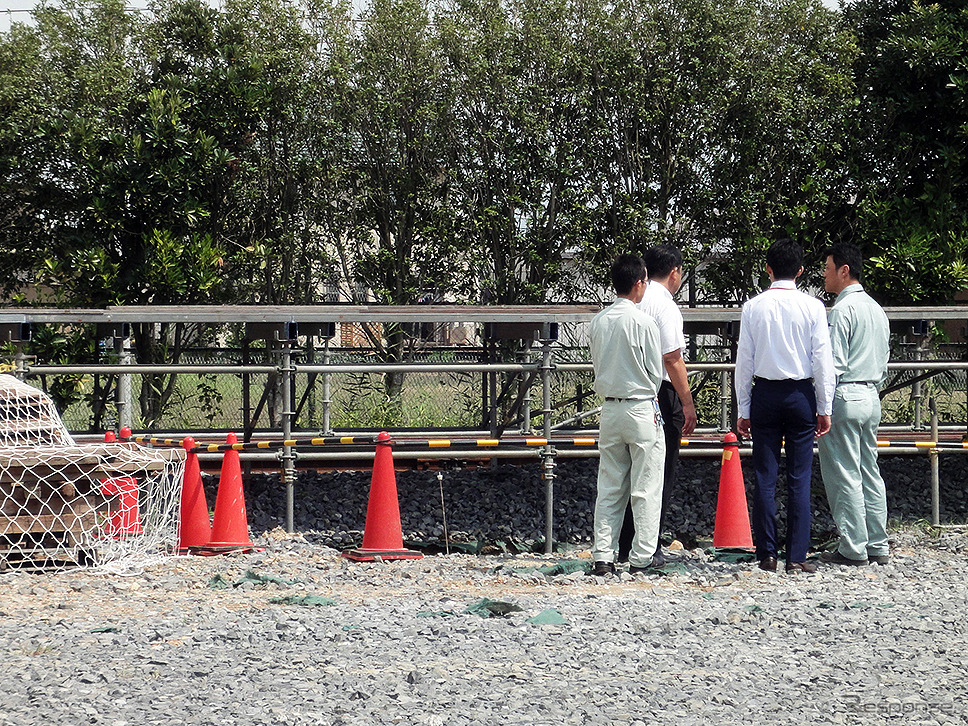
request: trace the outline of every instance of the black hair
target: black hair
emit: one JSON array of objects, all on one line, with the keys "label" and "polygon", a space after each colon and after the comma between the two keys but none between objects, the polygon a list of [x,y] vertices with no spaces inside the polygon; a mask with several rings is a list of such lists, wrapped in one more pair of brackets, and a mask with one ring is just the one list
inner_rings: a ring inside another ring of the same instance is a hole
[{"label": "black hair", "polygon": [[773,273],[774,279],[795,279],[798,272],[803,265],[803,251],[800,245],[790,238],[783,238],[774,242],[767,251],[766,261]]},{"label": "black hair", "polygon": [[651,247],[644,252],[643,259],[651,279],[664,278],[669,275],[674,268],[682,266],[682,253],[675,247],[668,244],[662,244]]},{"label": "black hair", "polygon": [[839,242],[826,249],[823,258],[832,257],[834,265],[838,269],[844,265],[848,265],[850,278],[859,281],[863,273],[863,256],[860,250],[856,245],[846,242]]},{"label": "black hair", "polygon": [[638,281],[647,279],[647,272],[645,264],[639,256],[631,254],[621,254],[613,263],[610,270],[612,283],[615,290],[619,295],[628,295]]}]

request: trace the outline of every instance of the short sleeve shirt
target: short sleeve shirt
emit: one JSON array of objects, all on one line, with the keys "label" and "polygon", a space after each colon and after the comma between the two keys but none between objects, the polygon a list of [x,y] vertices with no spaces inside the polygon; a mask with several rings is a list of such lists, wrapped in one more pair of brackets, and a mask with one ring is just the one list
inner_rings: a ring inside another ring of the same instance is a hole
[{"label": "short sleeve shirt", "polygon": [[[656,282],[650,282],[639,305],[642,310],[654,318],[659,329],[660,343],[660,351],[662,355],[678,350],[685,350],[685,341],[683,327],[683,316],[671,293],[664,285]],[[663,380],[670,381],[668,373],[663,365]]]},{"label": "short sleeve shirt", "polygon": [[620,297],[592,319],[589,329],[591,354],[595,375],[594,390],[604,397],[651,399],[655,397],[661,382],[662,364],[659,349],[659,332],[655,321],[641,310],[629,299]]}]

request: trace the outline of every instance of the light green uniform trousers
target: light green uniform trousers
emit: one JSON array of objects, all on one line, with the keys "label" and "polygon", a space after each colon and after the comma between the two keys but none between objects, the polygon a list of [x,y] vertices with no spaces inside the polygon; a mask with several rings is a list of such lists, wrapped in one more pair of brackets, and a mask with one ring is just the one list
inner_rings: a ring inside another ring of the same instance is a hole
[{"label": "light green uniform trousers", "polygon": [[841,383],[837,387],[833,403],[830,432],[819,438],[821,472],[832,514],[841,537],[838,551],[845,557],[858,560],[890,553],[886,530],[887,512],[885,486],[879,470],[876,440],[877,429],[881,418],[881,407],[876,385],[865,383]]},{"label": "light green uniform trousers", "polygon": [[635,567],[648,567],[657,548],[664,473],[665,441],[661,419],[655,399],[642,400],[606,401],[603,405],[600,426],[599,447],[600,453],[597,494],[594,518],[594,544],[593,557],[595,561],[614,562],[620,533],[627,505],[631,501],[635,533],[628,562]]}]

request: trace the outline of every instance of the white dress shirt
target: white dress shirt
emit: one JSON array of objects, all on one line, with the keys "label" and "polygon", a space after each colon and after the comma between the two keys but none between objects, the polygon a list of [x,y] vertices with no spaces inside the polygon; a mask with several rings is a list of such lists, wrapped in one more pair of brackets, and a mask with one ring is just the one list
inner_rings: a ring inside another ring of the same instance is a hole
[{"label": "white dress shirt", "polygon": [[770,288],[743,304],[735,373],[735,383],[739,418],[749,419],[753,377],[775,380],[800,380],[812,378],[816,395],[817,414],[830,416],[835,385],[835,378],[825,306],[821,301],[797,290],[795,280],[776,280]]},{"label": "white dress shirt", "polygon": [[[639,305],[642,310],[654,318],[659,329],[660,351],[662,355],[678,350],[685,350],[685,341],[683,329],[683,316],[670,291],[663,285],[657,282],[650,282]],[[666,381],[671,381],[668,372],[663,365],[662,379]]]}]

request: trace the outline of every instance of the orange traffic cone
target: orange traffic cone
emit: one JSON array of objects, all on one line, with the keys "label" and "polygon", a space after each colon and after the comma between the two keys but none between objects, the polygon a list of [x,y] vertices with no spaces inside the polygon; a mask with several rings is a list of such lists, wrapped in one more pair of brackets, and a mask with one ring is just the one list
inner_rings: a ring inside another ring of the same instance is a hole
[{"label": "orange traffic cone", "polygon": [[138,480],[132,477],[121,477],[123,478],[101,480],[100,494],[107,496],[117,496],[117,505],[109,508],[109,518],[107,524],[107,533],[116,539],[128,536],[142,534],[140,515]]},{"label": "orange traffic cone", "polygon": [[384,431],[379,434],[376,448],[362,548],[344,551],[341,555],[355,561],[373,561],[378,557],[383,560],[404,559],[418,559],[424,557],[421,553],[403,548],[402,532],[397,491],[392,458],[392,447],[389,443],[390,435]]},{"label": "orange traffic cone", "polygon": [[[218,554],[226,552],[243,550],[250,551],[258,549],[249,539],[248,529],[240,462],[238,450],[231,448],[225,452],[221,469],[212,526],[211,540],[203,549],[205,554]],[[237,444],[237,438],[234,433],[228,433],[227,444]]]},{"label": "orange traffic cone", "polygon": [[182,441],[183,447],[188,451],[181,495],[178,553],[183,554],[189,553],[195,548],[207,546],[211,539],[211,527],[208,510],[197,453],[194,452],[195,442],[190,436]]},{"label": "orange traffic cone", "polygon": [[727,548],[752,549],[753,545],[743,475],[740,461],[737,437],[730,431],[725,435],[713,543],[714,548]]},{"label": "orange traffic cone", "polygon": [[[108,512],[108,519],[105,525],[105,533],[117,539],[132,535],[138,535],[142,534],[140,514],[138,482],[136,478],[130,477],[123,477],[115,479],[100,479],[100,493],[104,496],[117,498],[116,502],[112,502]],[[106,431],[104,439],[106,443],[115,443],[117,439],[113,431]]]}]

